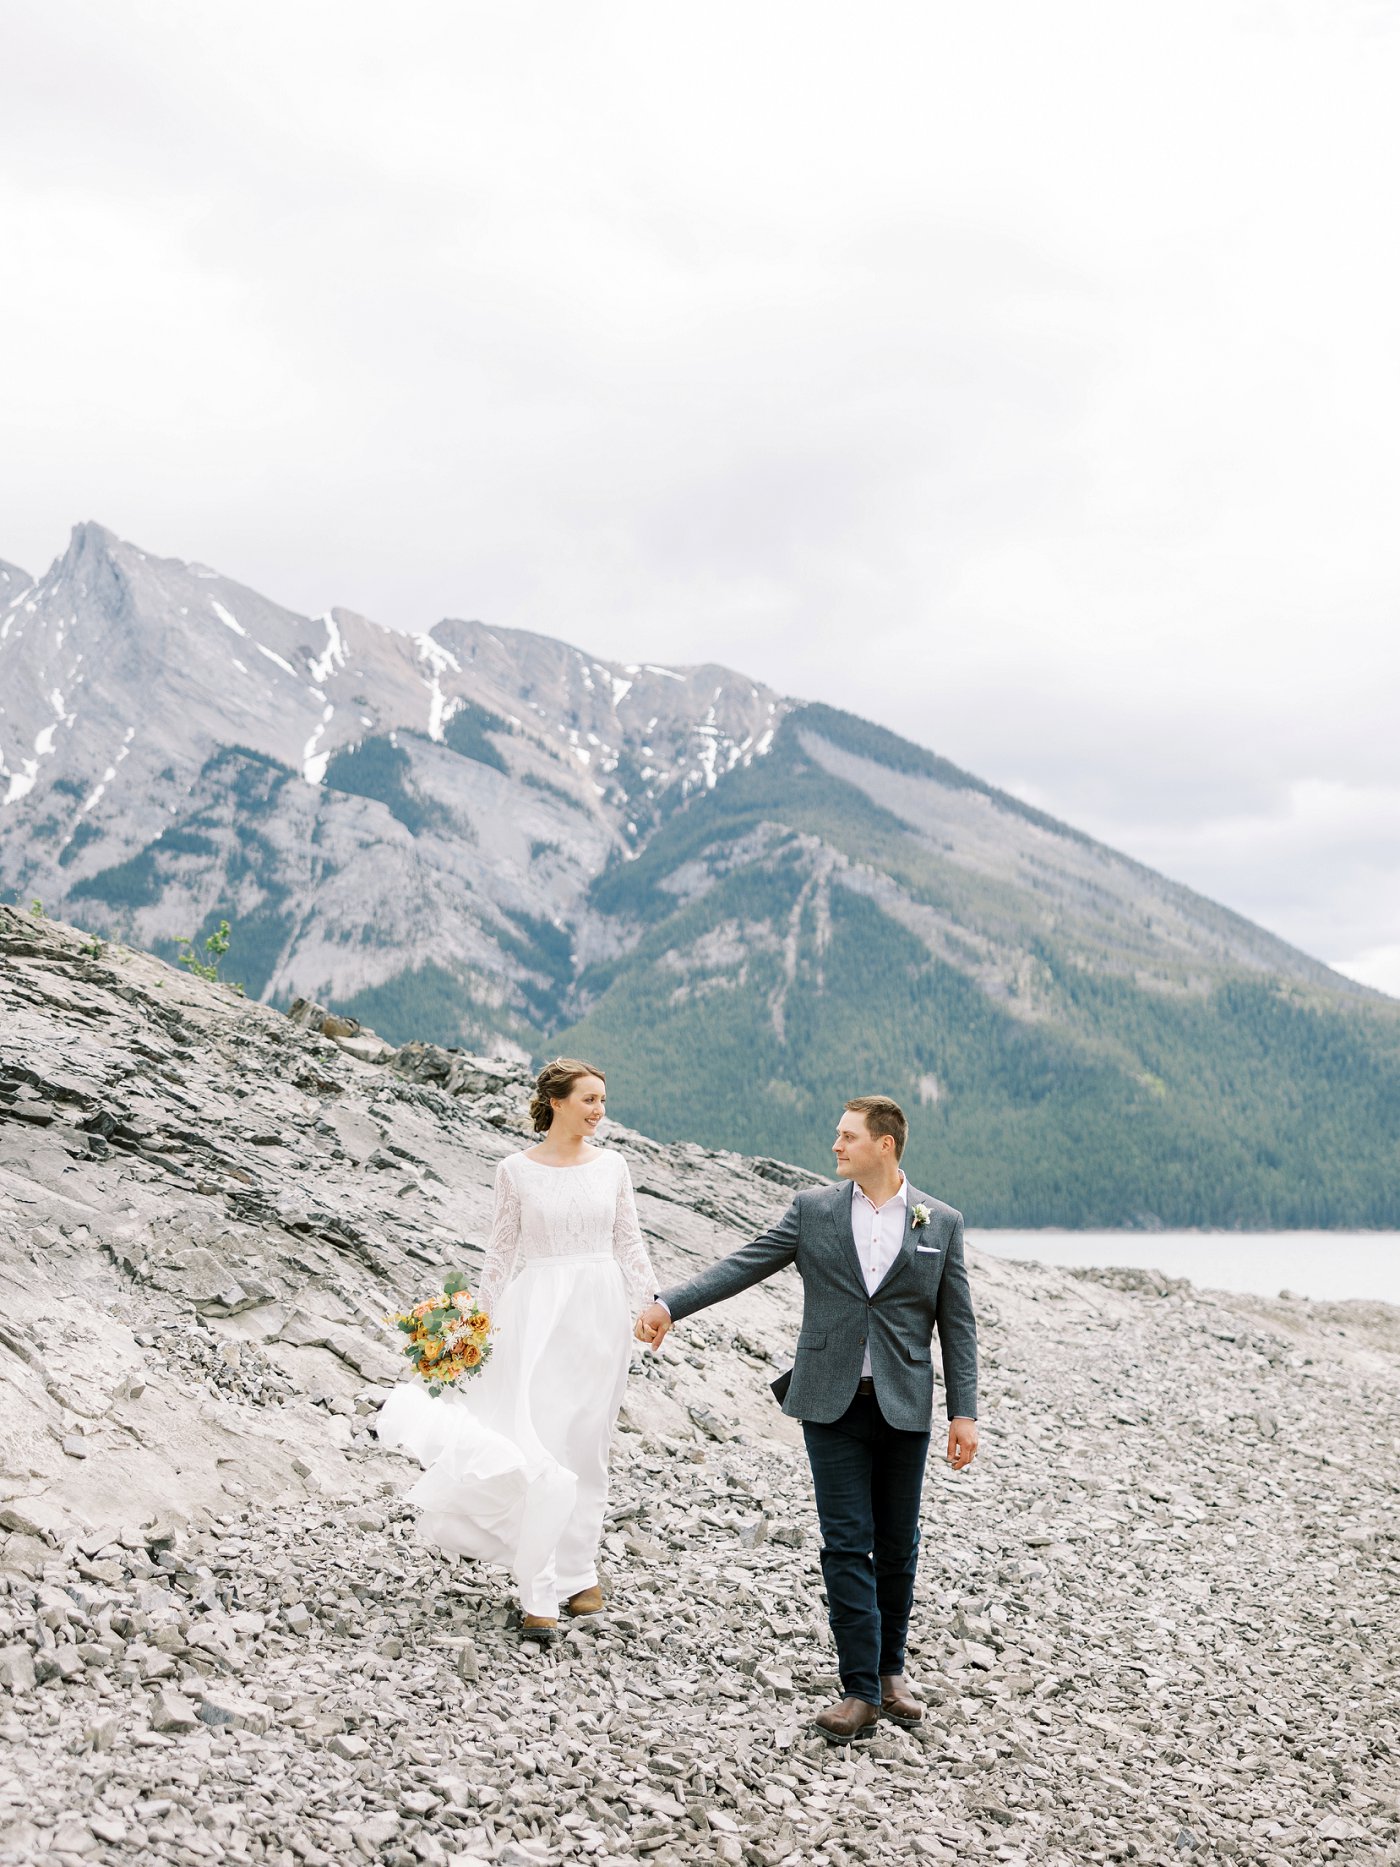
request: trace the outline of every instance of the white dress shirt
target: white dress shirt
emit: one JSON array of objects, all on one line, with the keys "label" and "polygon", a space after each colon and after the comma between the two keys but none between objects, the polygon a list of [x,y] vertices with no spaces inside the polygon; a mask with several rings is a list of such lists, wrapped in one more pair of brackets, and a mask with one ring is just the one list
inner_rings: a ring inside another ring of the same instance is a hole
[{"label": "white dress shirt", "polygon": [[[853,1234],[868,1294],[873,1294],[895,1261],[903,1243],[907,1213],[908,1180],[901,1174],[899,1189],[882,1206],[876,1207],[857,1183],[853,1182],[851,1219]],[[868,1332],[862,1367],[862,1378],[871,1377],[872,1369]]]}]

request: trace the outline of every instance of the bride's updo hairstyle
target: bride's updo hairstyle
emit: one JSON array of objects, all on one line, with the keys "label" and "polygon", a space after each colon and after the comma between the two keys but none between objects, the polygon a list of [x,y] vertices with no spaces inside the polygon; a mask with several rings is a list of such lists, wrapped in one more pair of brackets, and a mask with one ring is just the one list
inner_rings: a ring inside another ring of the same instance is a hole
[{"label": "bride's updo hairstyle", "polygon": [[553,1101],[565,1099],[571,1092],[573,1086],[581,1077],[592,1076],[606,1082],[604,1071],[580,1059],[559,1057],[548,1064],[538,1073],[529,1111],[535,1132],[543,1133],[550,1128],[554,1116]]}]

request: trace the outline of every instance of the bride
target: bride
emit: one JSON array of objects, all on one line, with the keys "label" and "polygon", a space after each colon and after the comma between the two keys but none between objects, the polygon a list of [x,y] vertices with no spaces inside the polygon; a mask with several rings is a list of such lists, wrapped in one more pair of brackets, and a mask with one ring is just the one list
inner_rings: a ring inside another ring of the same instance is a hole
[{"label": "bride", "polygon": [[609,1447],[627,1378],[633,1318],[657,1288],[637,1216],[628,1168],[620,1154],[592,1145],[607,1093],[603,1072],[577,1059],[559,1058],[539,1072],[530,1111],[540,1142],[501,1161],[496,1174],[494,1217],[476,1297],[492,1322],[492,1356],[481,1374],[434,1399],[417,1383],[395,1386],[377,1418],[380,1443],[413,1454],[426,1469],[406,1495],[419,1509],[418,1536],[428,1546],[506,1565],[513,1572],[522,1609],[521,1633],[538,1641],[554,1638],[561,1596],[574,1616],[598,1612],[603,1600],[595,1564],[607,1496]]}]

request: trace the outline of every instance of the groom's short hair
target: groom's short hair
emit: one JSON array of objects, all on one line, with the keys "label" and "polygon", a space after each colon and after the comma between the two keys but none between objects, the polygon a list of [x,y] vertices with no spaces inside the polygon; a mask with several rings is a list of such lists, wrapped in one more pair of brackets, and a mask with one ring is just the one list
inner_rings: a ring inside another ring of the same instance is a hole
[{"label": "groom's short hair", "polygon": [[907,1140],[908,1122],[901,1108],[892,1098],[880,1094],[849,1099],[844,1106],[847,1111],[860,1113],[863,1117],[870,1135],[877,1139],[888,1135],[894,1140],[896,1159],[901,1157]]}]

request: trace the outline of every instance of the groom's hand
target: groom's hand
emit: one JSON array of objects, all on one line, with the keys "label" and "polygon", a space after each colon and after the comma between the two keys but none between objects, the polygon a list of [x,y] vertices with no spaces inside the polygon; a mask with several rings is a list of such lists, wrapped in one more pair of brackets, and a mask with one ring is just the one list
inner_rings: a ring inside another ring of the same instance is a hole
[{"label": "groom's hand", "polygon": [[672,1325],[670,1313],[663,1304],[655,1301],[644,1306],[639,1315],[634,1332],[637,1339],[648,1345],[653,1352],[658,1350]]},{"label": "groom's hand", "polygon": [[956,1417],[950,1422],[947,1446],[947,1458],[955,1471],[966,1468],[972,1461],[978,1448],[978,1434],[975,1420],[964,1417]]}]

